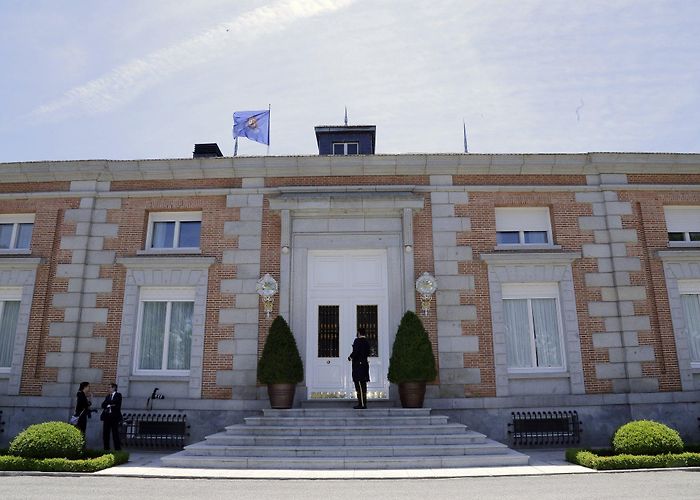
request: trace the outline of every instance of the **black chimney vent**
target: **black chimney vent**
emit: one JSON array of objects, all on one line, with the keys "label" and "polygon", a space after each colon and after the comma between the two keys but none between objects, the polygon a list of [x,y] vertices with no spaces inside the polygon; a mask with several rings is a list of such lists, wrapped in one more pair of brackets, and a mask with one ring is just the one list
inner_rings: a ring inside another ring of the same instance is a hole
[{"label": "black chimney vent", "polygon": [[202,144],[195,144],[193,154],[193,158],[221,157],[223,157],[223,155],[219,148],[217,143],[204,143]]}]

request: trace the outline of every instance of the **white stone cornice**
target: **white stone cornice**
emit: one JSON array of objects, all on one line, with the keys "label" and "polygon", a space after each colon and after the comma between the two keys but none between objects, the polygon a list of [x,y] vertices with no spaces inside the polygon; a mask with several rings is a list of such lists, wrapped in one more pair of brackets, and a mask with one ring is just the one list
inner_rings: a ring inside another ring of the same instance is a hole
[{"label": "white stone cornice", "polygon": [[650,173],[663,174],[700,173],[700,155],[687,153],[582,153],[578,154],[421,154],[330,156],[279,156],[179,159],[133,160],[124,161],[106,160],[58,161],[0,164],[0,182],[33,182],[91,180],[96,181],[226,178],[261,177],[414,175],[434,176],[439,175],[494,175],[498,174],[517,175],[584,175],[608,173]]},{"label": "white stone cornice", "polygon": [[416,186],[412,185],[371,185],[329,186],[290,186],[278,187],[277,190],[281,195],[307,194],[348,193],[397,193],[406,194],[414,192]]},{"label": "white stone cornice", "polygon": [[116,259],[116,264],[121,264],[130,269],[145,268],[151,269],[158,268],[171,268],[204,269],[210,267],[217,260],[213,257],[174,256],[154,255],[152,256],[126,257],[121,257]]},{"label": "white stone cornice", "polygon": [[575,260],[581,258],[581,252],[542,252],[514,251],[513,252],[493,253],[483,253],[479,256],[490,265],[501,265],[524,264],[538,265],[539,264],[570,264]]}]

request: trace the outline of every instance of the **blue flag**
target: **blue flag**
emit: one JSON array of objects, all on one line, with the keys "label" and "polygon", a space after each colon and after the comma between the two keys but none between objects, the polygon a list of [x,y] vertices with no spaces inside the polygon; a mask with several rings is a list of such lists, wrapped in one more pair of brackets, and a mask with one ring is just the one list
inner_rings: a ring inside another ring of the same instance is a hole
[{"label": "blue flag", "polygon": [[233,138],[244,137],[263,144],[269,145],[269,126],[270,110],[258,110],[256,111],[240,111],[234,112],[233,117],[234,122],[233,129]]}]

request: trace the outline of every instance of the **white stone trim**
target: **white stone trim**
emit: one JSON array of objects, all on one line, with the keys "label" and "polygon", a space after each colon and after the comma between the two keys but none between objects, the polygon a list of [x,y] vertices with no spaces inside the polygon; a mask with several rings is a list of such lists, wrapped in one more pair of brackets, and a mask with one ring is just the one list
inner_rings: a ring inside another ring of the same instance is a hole
[{"label": "white stone trim", "polygon": [[20,387],[32,304],[35,285],[37,267],[43,260],[39,258],[0,257],[0,287],[18,289],[20,294],[20,307],[10,370],[0,372],[0,378],[7,380],[7,395],[18,395]]},{"label": "white stone trim", "polygon": [[[570,394],[581,394],[585,393],[576,302],[571,264],[576,259],[580,257],[580,253],[568,252],[566,253],[551,253],[481,254],[482,259],[488,263],[488,270],[494,349],[494,364],[496,375],[496,386],[497,396],[511,396],[514,389],[511,380],[518,379],[522,381],[529,374],[519,373],[514,377],[509,373],[506,356],[502,285],[507,283],[522,284],[555,283],[557,287],[565,360],[566,372],[550,373],[549,378],[558,377],[567,381],[566,385]],[[544,394],[562,384],[549,386],[545,379],[536,384],[521,387],[535,394]],[[542,378],[540,370],[532,373],[532,380]]]},{"label": "white stone trim", "polygon": [[696,371],[691,360],[687,329],[680,296],[683,285],[682,281],[700,280],[700,250],[668,250],[657,252],[663,263],[669,306],[673,328],[682,389],[686,391],[700,390],[700,378],[693,376]]},{"label": "white stone trim", "polygon": [[[201,398],[206,305],[208,286],[208,269],[215,259],[211,257],[130,257],[117,259],[117,263],[127,266],[126,274],[117,373],[117,382],[123,394],[128,395],[130,381],[136,375],[133,371],[140,304],[139,292],[142,287],[154,287],[191,288],[195,289],[190,370],[186,384],[188,397],[193,398]],[[132,380],[143,380],[143,374]]]},{"label": "white stone trim", "polygon": [[294,177],[305,175],[322,176],[329,175],[450,175],[489,174],[589,175],[600,176],[600,180],[614,182],[618,177],[610,174],[643,173],[662,173],[666,174],[697,173],[700,169],[700,155],[688,153],[588,153],[566,154],[470,154],[430,154],[362,155],[346,157],[320,156],[284,156],[135,160],[126,161],[108,160],[50,161],[0,164],[3,174],[2,182],[21,182],[83,180],[96,181],[128,180],[269,177],[283,176]]}]

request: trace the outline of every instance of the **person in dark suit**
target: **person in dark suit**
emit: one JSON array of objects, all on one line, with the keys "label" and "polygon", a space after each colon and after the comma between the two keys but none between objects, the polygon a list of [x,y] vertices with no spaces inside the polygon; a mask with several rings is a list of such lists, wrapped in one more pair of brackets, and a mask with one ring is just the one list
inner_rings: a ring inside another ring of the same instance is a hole
[{"label": "person in dark suit", "polygon": [[78,417],[78,421],[76,426],[82,433],[85,437],[86,431],[87,419],[90,418],[91,411],[90,408],[91,404],[90,398],[91,396],[89,390],[90,386],[89,382],[81,382],[79,386],[79,390],[77,393],[76,405],[74,415]]},{"label": "person in dark suit", "polygon": [[356,389],[358,402],[354,409],[367,409],[367,384],[370,380],[369,371],[368,357],[370,353],[370,344],[366,337],[365,330],[361,327],[357,332],[357,338],[353,341],[352,352],[347,360],[352,362],[352,378]]},{"label": "person in dark suit", "polygon": [[110,449],[110,434],[111,434],[115,450],[121,450],[121,445],[119,435],[119,425],[122,419],[121,409],[122,399],[122,395],[117,390],[117,384],[113,383],[110,386],[110,392],[106,397],[101,406],[103,410],[101,417],[103,421],[103,442],[105,451]]}]

